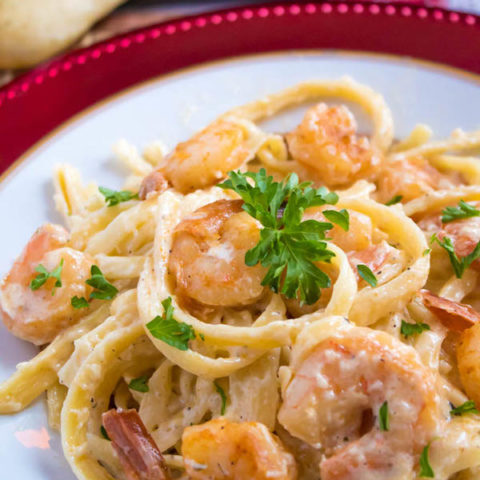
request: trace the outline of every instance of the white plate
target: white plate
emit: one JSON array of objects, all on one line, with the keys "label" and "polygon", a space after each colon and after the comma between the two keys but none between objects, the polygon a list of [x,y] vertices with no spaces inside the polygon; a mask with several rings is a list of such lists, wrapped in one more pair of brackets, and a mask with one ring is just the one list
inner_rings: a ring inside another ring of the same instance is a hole
[{"label": "white plate", "polygon": [[[158,80],[132,90],[82,115],[33,152],[0,186],[0,218],[3,226],[1,240],[0,273],[5,273],[33,231],[43,222],[60,220],[53,210],[51,174],[54,164],[68,162],[80,168],[86,180],[96,180],[101,186],[120,187],[123,177],[112,161],[111,146],[118,138],[125,138],[141,148],[151,140],[161,138],[170,148],[231,107],[304,80],[333,78],[348,75],[375,88],[384,95],[393,112],[397,137],[404,137],[416,123],[426,123],[432,126],[437,136],[446,136],[455,128],[474,129],[479,127],[480,95],[479,83],[471,76],[421,63],[393,57],[339,53],[286,53],[251,57],[204,66]],[[0,479],[42,480],[75,479],[63,457],[58,434],[48,428],[43,398],[21,414],[0,417]],[[13,337],[1,325],[0,330],[0,380],[7,378],[14,370],[16,364],[35,355],[35,348]],[[45,449],[25,445],[26,430],[42,431],[47,430],[50,441]],[[269,125],[276,130],[285,130],[300,114],[294,111]]]}]

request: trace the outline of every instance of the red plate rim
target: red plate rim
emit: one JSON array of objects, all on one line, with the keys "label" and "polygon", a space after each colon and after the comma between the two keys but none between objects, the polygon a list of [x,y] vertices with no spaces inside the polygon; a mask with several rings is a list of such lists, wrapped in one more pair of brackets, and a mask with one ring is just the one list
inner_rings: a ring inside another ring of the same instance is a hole
[{"label": "red plate rim", "polygon": [[177,19],[124,34],[86,48],[63,55],[30,71],[0,89],[0,173],[3,172],[45,135],[82,110],[129,87],[170,72],[206,62],[249,54],[287,50],[306,50],[311,49],[363,51],[413,57],[462,69],[476,74],[480,73],[480,16],[437,8],[430,8],[403,3],[383,4],[366,1],[343,2],[321,1],[305,3],[272,3],[234,8]]}]

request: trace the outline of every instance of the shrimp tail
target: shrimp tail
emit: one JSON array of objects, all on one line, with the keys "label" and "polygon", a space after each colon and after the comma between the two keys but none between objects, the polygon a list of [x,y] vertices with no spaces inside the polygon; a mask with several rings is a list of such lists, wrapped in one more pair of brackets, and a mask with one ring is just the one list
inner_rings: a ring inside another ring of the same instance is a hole
[{"label": "shrimp tail", "polygon": [[128,480],[171,480],[164,458],[153,439],[147,431],[137,411],[133,409],[128,410],[112,409],[102,415],[103,424],[122,465]]},{"label": "shrimp tail", "polygon": [[461,332],[480,322],[480,314],[474,310],[471,306],[453,301],[443,297],[438,296],[423,288],[418,294],[424,306],[430,310],[439,319],[442,324],[450,330],[458,332]]}]

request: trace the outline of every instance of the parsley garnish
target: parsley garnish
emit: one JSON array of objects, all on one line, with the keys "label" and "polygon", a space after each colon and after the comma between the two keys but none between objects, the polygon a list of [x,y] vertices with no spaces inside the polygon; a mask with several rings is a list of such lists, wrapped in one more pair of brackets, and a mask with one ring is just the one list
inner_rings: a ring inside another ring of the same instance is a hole
[{"label": "parsley garnish", "polygon": [[403,320],[402,319],[401,330],[401,334],[406,338],[413,335],[421,334],[423,331],[430,330],[430,326],[428,324],[424,323],[409,323]]},{"label": "parsley garnish", "polygon": [[430,248],[428,248],[424,250],[422,255],[425,256],[429,255],[430,254],[432,249]]},{"label": "parsley garnish", "polygon": [[349,212],[345,209],[339,211],[333,210],[326,210],[322,212],[325,217],[331,222],[337,224],[345,231],[349,231]]},{"label": "parsley garnish", "polygon": [[173,309],[171,296],[161,302],[164,309],[164,312],[162,316],[157,316],[146,325],[151,334],[156,338],[180,350],[184,351],[188,350],[188,341],[196,338],[194,330],[191,326],[183,322],[179,322],[173,318]]},{"label": "parsley garnish", "polygon": [[382,405],[379,410],[379,420],[380,430],[383,431],[388,431],[389,429],[389,418],[388,403],[386,400]]},{"label": "parsley garnish", "polygon": [[452,240],[448,237],[444,237],[441,242],[435,234],[431,239],[431,242],[436,242],[446,251],[448,255],[453,269],[457,278],[462,278],[464,272],[476,259],[480,257],[480,242],[478,242],[473,251],[468,255],[464,257],[460,258],[456,255],[454,246]]},{"label": "parsley garnish", "polygon": [[[299,184],[297,174],[290,174],[284,182],[274,182],[272,177],[267,175],[264,168],[257,173],[251,172],[229,172],[229,179],[219,185],[221,188],[235,190],[244,201],[243,209],[251,216],[259,221],[264,227],[260,232],[260,242],[245,254],[245,263],[249,266],[261,265],[269,268],[261,284],[267,285],[276,293],[280,292],[288,298],[299,298],[302,303],[314,304],[320,296],[320,289],[331,287],[330,279],[314,262],[329,262],[335,254],[326,247],[325,232],[333,227],[331,223],[310,220],[302,221],[303,212],[310,207],[336,203],[339,196],[323,187],[314,190],[308,182]],[[249,183],[247,179],[254,179],[254,187]]]},{"label": "parsley garnish", "polygon": [[220,396],[222,401],[221,411],[221,415],[224,415],[225,413],[226,407],[227,397],[222,387],[215,381],[214,380],[214,385],[217,392]]},{"label": "parsley garnish", "polygon": [[385,204],[386,206],[390,206],[399,203],[403,198],[403,196],[401,195],[396,195],[387,202]]},{"label": "parsley garnish", "polygon": [[425,478],[434,478],[434,472],[432,468],[429,463],[428,455],[430,446],[430,444],[426,445],[428,446],[425,446],[421,454],[420,459],[420,471],[419,476]]},{"label": "parsley garnish", "polygon": [[460,200],[458,207],[447,207],[442,211],[442,215],[441,219],[443,223],[451,222],[459,219],[463,219],[473,217],[480,216],[480,210],[462,200]]},{"label": "parsley garnish", "polygon": [[377,280],[375,276],[368,266],[363,264],[357,264],[357,270],[360,277],[362,278],[369,284],[373,287],[377,287]]},{"label": "parsley garnish", "polygon": [[108,207],[114,206],[122,202],[128,201],[132,199],[138,199],[138,193],[134,193],[126,190],[122,191],[118,191],[112,190],[108,188],[99,186],[99,191],[104,197]]},{"label": "parsley garnish", "polygon": [[118,293],[118,289],[113,285],[107,281],[97,265],[91,265],[91,278],[85,282],[96,289],[90,294],[90,298],[96,299],[109,300],[113,299]]},{"label": "parsley garnish", "polygon": [[130,389],[144,393],[145,393],[149,391],[149,386],[147,385],[148,377],[146,376],[142,376],[131,380],[128,386]]},{"label": "parsley garnish", "polygon": [[52,272],[48,272],[45,267],[40,263],[34,270],[38,273],[35,278],[31,280],[30,286],[31,290],[36,290],[43,286],[49,278],[55,278],[56,281],[52,290],[52,297],[55,293],[56,289],[62,287],[61,275],[64,262],[63,257],[59,264]]},{"label": "parsley garnish", "polygon": [[107,440],[110,441],[111,441],[110,437],[109,437],[107,432],[103,425],[100,428],[100,432],[102,437]]},{"label": "parsley garnish", "polygon": [[73,308],[78,309],[85,308],[89,307],[89,304],[86,298],[82,297],[75,296],[71,298],[71,304]]},{"label": "parsley garnish", "polygon": [[473,413],[477,414],[480,413],[476,407],[474,402],[470,400],[465,402],[459,406],[451,409],[450,412],[451,415],[458,416],[469,413]]}]

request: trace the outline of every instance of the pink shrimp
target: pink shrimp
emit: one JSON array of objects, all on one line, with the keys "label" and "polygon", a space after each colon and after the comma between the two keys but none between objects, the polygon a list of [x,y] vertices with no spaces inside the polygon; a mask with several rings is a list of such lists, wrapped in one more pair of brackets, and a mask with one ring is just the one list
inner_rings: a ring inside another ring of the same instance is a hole
[{"label": "pink shrimp", "polygon": [[[72,308],[71,297],[87,297],[92,288],[84,283],[89,277],[92,260],[84,253],[65,246],[68,240],[68,232],[62,227],[47,223],[36,231],[4,279],[0,287],[0,308],[4,324],[14,335],[38,345],[50,342],[64,329],[73,324],[83,311]],[[50,277],[39,289],[31,290],[30,283],[37,275],[35,269],[40,263],[50,272],[63,262],[61,272],[61,287],[54,289],[56,280]]]},{"label": "pink shrimp", "polygon": [[[283,402],[278,415],[279,422],[294,436],[316,447],[324,449],[326,457],[320,464],[321,480],[385,480],[411,477],[416,466],[422,449],[436,434],[441,417],[434,375],[424,366],[415,350],[383,332],[348,324],[337,317],[333,322],[313,326],[308,332],[301,334],[311,345],[305,350],[305,340],[298,342],[294,349],[288,384],[283,389]],[[384,407],[383,419],[380,409]]]},{"label": "pink shrimp", "polygon": [[300,124],[291,132],[286,135],[286,140],[292,157],[308,169],[312,171],[314,178],[318,178],[321,183],[330,187],[338,187],[347,186],[362,178],[370,178],[381,163],[383,158],[381,152],[372,145],[366,136],[360,136],[356,134],[357,127],[355,119],[349,109],[345,105],[328,107],[325,103],[320,103],[308,110]]}]

